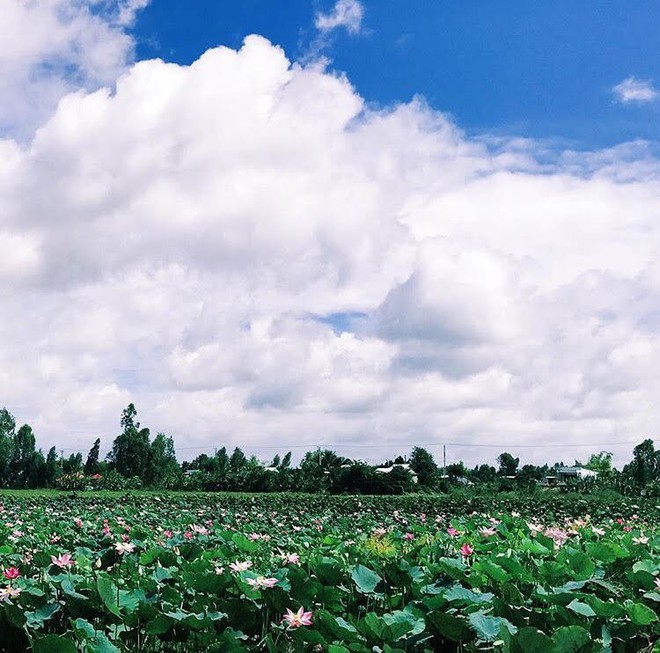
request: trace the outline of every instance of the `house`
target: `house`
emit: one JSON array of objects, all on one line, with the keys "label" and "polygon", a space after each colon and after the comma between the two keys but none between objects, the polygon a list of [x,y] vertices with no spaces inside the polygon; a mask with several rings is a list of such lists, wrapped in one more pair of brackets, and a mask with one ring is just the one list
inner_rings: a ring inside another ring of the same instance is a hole
[{"label": "house", "polygon": [[566,483],[573,479],[577,479],[594,478],[598,476],[598,472],[577,466],[562,466],[554,468],[554,474],[548,475],[541,481],[538,483],[542,486],[547,487],[562,487],[566,485]]},{"label": "house", "polygon": [[559,479],[565,481],[571,478],[585,478],[598,476],[598,472],[577,466],[570,467],[558,467],[556,471]]},{"label": "house", "polygon": [[395,463],[388,467],[378,467],[374,469],[376,473],[386,474],[391,472],[395,468],[401,468],[409,472],[411,475],[413,482],[417,483],[418,479],[417,475],[410,469],[410,464],[406,463]]}]

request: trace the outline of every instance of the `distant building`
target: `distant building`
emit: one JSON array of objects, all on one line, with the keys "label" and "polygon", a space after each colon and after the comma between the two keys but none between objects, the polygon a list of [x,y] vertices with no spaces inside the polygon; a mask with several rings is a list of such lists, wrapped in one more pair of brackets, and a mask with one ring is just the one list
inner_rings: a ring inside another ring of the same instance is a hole
[{"label": "distant building", "polygon": [[560,487],[565,486],[568,481],[575,479],[593,478],[598,476],[598,472],[577,466],[565,466],[555,468],[554,473],[550,475],[546,475],[544,479],[539,484],[545,487]]},{"label": "distant building", "polygon": [[464,485],[471,486],[475,484],[470,480],[465,477],[461,476],[452,476],[447,474],[443,474],[438,477],[442,480],[446,480],[446,481],[458,483]]},{"label": "distant building", "polygon": [[406,463],[395,463],[388,467],[378,467],[374,469],[376,473],[386,474],[391,472],[395,468],[401,468],[409,472],[410,472],[413,482],[417,483],[418,479],[417,475],[410,469],[410,464]]}]

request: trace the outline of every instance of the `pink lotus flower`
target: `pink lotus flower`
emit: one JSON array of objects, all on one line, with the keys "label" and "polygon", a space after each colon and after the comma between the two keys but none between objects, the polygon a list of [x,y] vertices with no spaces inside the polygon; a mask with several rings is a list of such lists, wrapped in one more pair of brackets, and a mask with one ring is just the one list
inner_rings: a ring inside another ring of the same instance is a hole
[{"label": "pink lotus flower", "polygon": [[192,539],[193,537],[193,533],[189,531],[186,531],[184,534],[184,538],[188,540]]},{"label": "pink lotus flower", "polygon": [[446,531],[448,535],[450,535],[452,537],[456,537],[460,535],[460,532],[456,529],[453,527],[448,527]]},{"label": "pink lotus flower", "polygon": [[164,534],[166,538],[170,538],[173,536],[173,532],[170,530],[165,530],[163,534]]},{"label": "pink lotus flower", "polygon": [[253,566],[251,561],[237,562],[231,563],[229,566],[232,571],[236,573],[249,570],[248,569]]},{"label": "pink lotus flower", "polygon": [[635,544],[641,544],[643,545],[648,543],[649,539],[648,537],[643,535],[643,533],[637,537],[633,537],[632,540]]},{"label": "pink lotus flower", "polygon": [[287,612],[284,616],[283,619],[290,628],[297,628],[301,626],[308,626],[312,625],[312,611],[304,611],[304,607],[300,607],[296,613],[287,608]]},{"label": "pink lotus flower", "polygon": [[414,534],[410,532],[408,532],[404,534],[403,539],[408,541],[412,541],[414,538]]},{"label": "pink lotus flower", "polygon": [[10,567],[5,569],[3,574],[6,579],[12,580],[17,578],[21,575],[19,570],[15,567]]},{"label": "pink lotus flower", "polygon": [[12,587],[5,587],[0,589],[0,602],[3,602],[11,598],[16,598],[20,595],[22,590],[20,588]]},{"label": "pink lotus flower", "polygon": [[543,526],[536,524],[528,522],[527,521],[527,525],[530,531],[530,535],[534,538],[535,536],[543,531]]},{"label": "pink lotus flower", "polygon": [[128,553],[132,553],[135,549],[135,544],[128,542],[116,542],[114,546],[115,550],[121,555]]},{"label": "pink lotus flower", "polygon": [[285,564],[300,564],[300,559],[298,553],[282,553],[281,555],[282,559]]},{"label": "pink lotus flower", "polygon": [[561,547],[568,538],[569,536],[567,532],[557,527],[552,527],[545,530],[544,535],[552,539],[556,548]]},{"label": "pink lotus flower", "polygon": [[492,536],[496,534],[496,530],[494,528],[482,527],[479,531],[479,532],[482,536],[487,538]]},{"label": "pink lotus flower", "polygon": [[71,557],[69,553],[64,553],[57,557],[51,555],[51,563],[61,568],[69,567],[74,565],[75,563]]},{"label": "pink lotus flower", "polygon": [[463,557],[468,557],[472,555],[474,551],[473,547],[470,544],[466,543],[461,546],[460,551],[460,552]]},{"label": "pink lotus flower", "polygon": [[75,517],[73,521],[77,528],[82,528],[84,524],[81,518],[77,517]]},{"label": "pink lotus flower", "polygon": [[273,588],[279,581],[275,578],[267,578],[263,576],[259,576],[255,579],[251,579],[253,578],[246,579],[246,583],[254,588],[259,589]]}]

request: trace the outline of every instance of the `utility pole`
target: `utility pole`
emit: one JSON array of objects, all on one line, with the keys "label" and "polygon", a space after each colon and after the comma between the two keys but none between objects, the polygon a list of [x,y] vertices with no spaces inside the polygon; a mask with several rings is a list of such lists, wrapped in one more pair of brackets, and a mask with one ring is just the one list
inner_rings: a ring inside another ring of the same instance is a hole
[{"label": "utility pole", "polygon": [[446,446],[447,445],[443,444],[443,476],[446,476]]}]

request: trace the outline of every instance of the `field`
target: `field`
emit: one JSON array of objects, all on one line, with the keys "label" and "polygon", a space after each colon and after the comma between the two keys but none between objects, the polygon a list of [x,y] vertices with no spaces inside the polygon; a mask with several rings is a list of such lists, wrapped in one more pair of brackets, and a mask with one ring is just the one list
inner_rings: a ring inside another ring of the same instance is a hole
[{"label": "field", "polygon": [[118,651],[287,651],[370,652],[479,651],[580,653],[608,651],[652,651],[659,633],[660,561],[659,507],[654,504],[616,504],[570,496],[504,497],[340,497],[297,495],[160,495],[147,493],[131,495],[2,494],[0,541],[0,649],[12,651],[108,653]]}]

